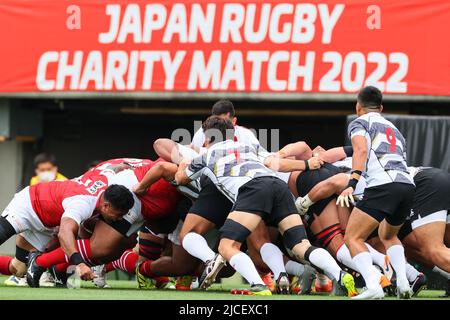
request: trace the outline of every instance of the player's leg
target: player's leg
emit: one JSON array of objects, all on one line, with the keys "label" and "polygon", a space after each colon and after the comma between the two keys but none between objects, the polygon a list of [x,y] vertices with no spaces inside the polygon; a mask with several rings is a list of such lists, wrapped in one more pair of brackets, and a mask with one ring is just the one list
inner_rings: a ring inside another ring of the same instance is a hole
[{"label": "player's leg", "polygon": [[230,265],[239,273],[251,284],[253,294],[269,295],[272,294],[259,275],[254,264],[248,255],[240,251],[241,245],[256,228],[261,221],[261,217],[258,214],[240,211],[234,211],[229,214],[227,219],[221,229],[221,239],[219,245],[219,254],[213,262],[208,265],[200,280],[201,287],[205,287],[205,282],[208,285],[215,280],[215,275],[225,262],[229,261]]},{"label": "player's leg", "polygon": [[209,246],[206,240],[203,236],[209,231],[215,228],[215,224],[203,217],[199,215],[192,213],[188,213],[183,224],[180,234],[180,238],[183,248],[192,256],[201,260],[205,263],[210,260],[214,258],[215,254]]},{"label": "player's leg", "polygon": [[[34,214],[31,204],[28,188],[25,189],[14,195],[14,197],[3,211],[0,217],[0,246],[6,241],[16,234],[18,234],[28,229],[29,225],[27,217]],[[12,271],[16,271],[14,266],[11,265],[12,257],[0,257],[0,274],[12,275]]]},{"label": "player's leg", "polygon": [[214,258],[215,254],[209,246],[204,236],[209,231],[215,228],[220,228],[231,210],[232,204],[216,187],[210,179],[205,177],[201,179],[201,185],[202,189],[198,198],[191,207],[180,232],[180,238],[183,248],[192,255],[206,263]]},{"label": "player's leg", "polygon": [[337,263],[329,253],[325,249],[312,246],[307,238],[306,231],[298,214],[291,214],[278,222],[279,229],[286,247],[292,254],[297,261],[307,261],[320,270],[321,270],[330,278],[336,280],[336,282],[345,288],[349,296],[353,296],[357,294],[356,290],[354,287],[354,281],[352,276],[343,272]]},{"label": "player's leg", "polygon": [[349,251],[344,242],[344,231],[340,224],[338,208],[334,201],[330,201],[319,215],[315,215],[309,227],[314,234],[315,243],[326,249],[340,262],[353,270],[358,271],[357,267],[354,263]]},{"label": "player's leg", "polygon": [[[420,251],[423,258],[429,261],[440,268],[450,273],[450,249],[446,247],[443,241],[445,233],[446,224],[445,221],[435,221],[435,222],[422,225],[414,229],[413,233],[415,237],[416,243],[420,243],[421,248]],[[446,215],[446,211],[444,215]]]},{"label": "player's leg", "polygon": [[[406,274],[406,261],[404,248],[398,236],[401,227],[405,222],[407,217],[410,215],[415,192],[415,186],[409,184],[399,183],[392,183],[386,186],[390,197],[386,198],[385,208],[387,213],[384,220],[380,224],[378,231],[379,236],[386,249],[386,254],[389,258],[389,261],[396,273],[397,291],[399,297],[408,299],[412,294]],[[396,198],[394,202],[392,198]]]},{"label": "player's leg", "polygon": [[302,222],[300,215],[294,212],[296,211],[295,205],[288,187],[279,179],[273,182],[272,188],[275,195],[275,199],[271,216],[274,224],[278,225],[278,228],[283,237],[283,240],[288,251],[294,256],[297,261],[308,261],[316,267],[324,271],[331,279],[335,279],[339,284],[345,288],[349,296],[356,295],[357,293],[354,287],[354,279],[350,274],[344,273],[330,254],[324,249],[312,246],[307,238],[306,230]]},{"label": "player's leg", "polygon": [[[264,274],[272,272],[274,276],[276,287],[270,289],[275,289],[280,293],[285,294],[289,293],[289,288],[290,284],[285,267],[285,263],[283,259],[283,252],[274,244],[271,241],[267,226],[262,220],[256,228],[247,239],[248,249],[248,253],[257,267],[258,271]],[[270,288],[273,283],[271,277],[268,284],[266,279],[263,279]],[[268,271],[264,266],[269,267]]]},{"label": "player's leg", "polygon": [[136,262],[142,262],[146,260],[157,260],[161,255],[164,245],[164,237],[160,235],[153,234],[147,227],[143,226],[139,232],[139,237],[138,244],[135,248],[126,250],[119,259],[111,262],[106,265],[106,272],[119,269],[131,275],[135,275]]},{"label": "player's leg", "polygon": [[335,257],[337,252],[344,242],[343,234],[344,234],[343,230],[340,224],[339,215],[336,204],[332,201],[330,201],[319,215],[316,215],[310,226],[310,228],[314,235],[316,242],[322,247],[326,249]]},{"label": "player's leg", "polygon": [[350,208],[339,206],[338,205],[337,210],[338,210],[339,222],[343,230],[346,230],[349,218],[350,218],[350,214],[352,209]]},{"label": "player's leg", "polygon": [[406,272],[406,261],[404,248],[401,242],[398,238],[397,235],[402,225],[393,225],[385,220],[380,223],[379,230],[379,235],[380,239],[383,243],[386,249],[386,253],[393,268],[396,273],[397,287],[400,292],[405,292],[405,295],[409,290],[409,283],[407,279]]},{"label": "player's leg", "polygon": [[[88,265],[92,266],[104,264],[118,259],[124,251],[135,246],[136,242],[136,234],[127,237],[126,234],[130,226],[125,226],[124,230],[116,229],[112,226],[101,220],[95,223],[95,228],[90,239],[76,239],[77,250]],[[46,253],[36,255],[30,258],[28,265],[28,270],[27,274],[31,274],[34,276],[27,280],[30,286],[38,287],[39,280],[40,276],[44,270],[52,266],[69,262],[62,248],[59,248]]]},{"label": "player's leg", "polygon": [[379,221],[373,217],[377,213],[373,211],[371,216],[355,206],[351,214],[345,232],[344,240],[346,245],[349,250],[355,265],[357,269],[363,277],[366,283],[367,290],[368,292],[361,297],[368,295],[369,298],[382,298],[384,295],[380,284],[381,274],[373,266],[373,261],[365,242],[369,235],[377,228]]}]

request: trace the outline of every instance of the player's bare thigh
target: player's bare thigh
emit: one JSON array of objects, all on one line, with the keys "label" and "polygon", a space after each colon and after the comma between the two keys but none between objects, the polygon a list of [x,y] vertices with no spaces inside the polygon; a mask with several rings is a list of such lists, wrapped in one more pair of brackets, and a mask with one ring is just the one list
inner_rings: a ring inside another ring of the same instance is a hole
[{"label": "player's bare thigh", "polygon": [[99,220],[96,224],[93,234],[90,238],[90,242],[92,257],[97,263],[106,263],[118,259],[125,250],[133,248],[136,244],[136,235],[132,235],[127,238],[103,221]]},{"label": "player's bare thigh", "polygon": [[190,232],[194,232],[199,234],[202,235],[206,234],[207,232],[215,228],[215,224],[208,220],[198,215],[192,213],[188,213],[184,221],[179,237],[180,237],[180,241],[182,242],[186,234]]},{"label": "player's bare thigh", "polygon": [[344,240],[351,253],[352,256],[354,256],[360,252],[367,251],[367,248],[364,244],[365,241],[372,232],[376,229],[379,224],[377,220],[365,213],[361,210],[355,207],[352,212],[349,219],[344,238]]}]

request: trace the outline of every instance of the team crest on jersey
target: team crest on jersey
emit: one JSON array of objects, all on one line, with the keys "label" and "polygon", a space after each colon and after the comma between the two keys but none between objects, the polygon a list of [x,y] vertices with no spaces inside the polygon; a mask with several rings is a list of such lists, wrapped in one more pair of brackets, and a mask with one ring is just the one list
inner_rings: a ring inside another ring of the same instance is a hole
[{"label": "team crest on jersey", "polygon": [[101,181],[96,181],[91,187],[87,188],[87,190],[90,194],[95,195],[101,187],[102,188],[106,186],[106,185],[107,184]]}]

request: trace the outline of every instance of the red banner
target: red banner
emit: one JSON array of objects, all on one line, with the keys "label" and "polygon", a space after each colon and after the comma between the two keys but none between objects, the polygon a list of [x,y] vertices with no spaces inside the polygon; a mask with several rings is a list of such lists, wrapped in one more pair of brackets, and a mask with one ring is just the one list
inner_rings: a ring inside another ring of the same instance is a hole
[{"label": "red banner", "polygon": [[445,0],[375,1],[352,0],[338,1],[324,0],[320,2],[268,1],[109,1],[76,0],[71,5],[67,1],[53,0],[1,0],[0,5],[0,37],[2,44],[0,55],[0,92],[121,91],[152,92],[179,92],[202,91],[309,93],[353,93],[368,84],[378,86],[384,93],[405,94],[450,95],[450,2]]}]

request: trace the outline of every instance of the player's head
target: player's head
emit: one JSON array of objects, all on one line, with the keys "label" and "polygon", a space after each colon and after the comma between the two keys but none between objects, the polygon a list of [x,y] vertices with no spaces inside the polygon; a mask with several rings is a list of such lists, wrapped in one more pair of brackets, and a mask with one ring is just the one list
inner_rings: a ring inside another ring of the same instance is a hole
[{"label": "player's head", "polygon": [[52,181],[56,179],[56,175],[58,171],[58,168],[56,164],[56,160],[54,155],[49,153],[41,153],[36,156],[34,160],[35,172],[38,177],[39,177],[39,181],[44,182]]},{"label": "player's head", "polygon": [[113,184],[107,188],[100,198],[100,212],[103,217],[107,222],[111,222],[121,220],[124,215],[133,207],[134,203],[134,199],[132,194],[126,187],[119,185]]},{"label": "player's head", "polygon": [[360,90],[357,96],[356,110],[357,116],[370,112],[382,112],[383,108],[382,103],[382,95],[381,91],[377,88],[373,86],[366,86]]},{"label": "player's head", "polygon": [[217,142],[221,142],[228,139],[233,139],[234,135],[234,126],[230,119],[228,118],[215,115],[212,115],[203,122],[202,127],[205,134],[205,146],[207,147]]},{"label": "player's head", "polygon": [[213,106],[211,112],[212,115],[214,115],[227,118],[231,120],[232,124],[235,125],[237,120],[236,116],[235,115],[235,111],[234,106],[232,102],[228,100],[218,100]]}]

